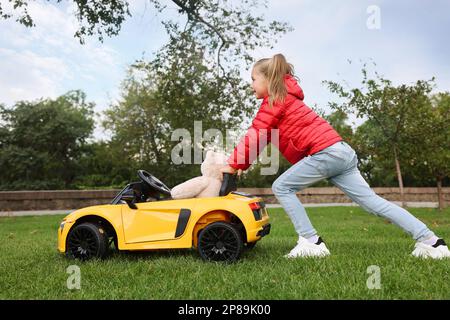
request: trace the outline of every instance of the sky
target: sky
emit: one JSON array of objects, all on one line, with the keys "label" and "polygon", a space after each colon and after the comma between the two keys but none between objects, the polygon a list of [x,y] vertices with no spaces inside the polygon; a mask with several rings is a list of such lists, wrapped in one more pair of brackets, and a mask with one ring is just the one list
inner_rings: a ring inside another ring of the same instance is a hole
[{"label": "sky", "polygon": [[[346,81],[351,88],[360,85],[362,62],[375,62],[377,67],[371,68],[396,84],[410,84],[418,80],[426,80],[435,77],[436,91],[450,91],[450,1],[442,0],[427,1],[423,0],[370,1],[360,0],[269,0],[267,9],[257,9],[268,21],[277,20],[289,23],[294,30],[279,38],[273,49],[261,48],[254,52],[255,60],[282,52],[293,65],[305,94],[305,103],[329,112],[328,102],[336,99],[321,81],[327,80]],[[96,111],[100,114],[112,103],[120,98],[120,85],[125,76],[127,67],[139,58],[151,59],[155,52],[168,40],[161,23],[168,15],[176,17],[176,9],[170,0],[164,0],[169,9],[164,17],[158,13],[147,0],[130,0],[130,10],[133,16],[124,23],[118,36],[106,38],[102,44],[95,36],[87,39],[83,46],[73,35],[78,27],[70,2],[36,0],[30,1],[29,10],[37,27],[27,28],[12,20],[0,20],[0,102],[11,107],[16,101],[44,98],[54,98],[70,90],[81,89],[87,94],[87,99],[96,103]],[[98,125],[93,135],[97,139],[108,139],[107,133]],[[362,121],[350,116],[350,122],[356,126]],[[250,71],[242,70],[243,77],[250,79]],[[4,4],[7,0],[0,0]]]}]

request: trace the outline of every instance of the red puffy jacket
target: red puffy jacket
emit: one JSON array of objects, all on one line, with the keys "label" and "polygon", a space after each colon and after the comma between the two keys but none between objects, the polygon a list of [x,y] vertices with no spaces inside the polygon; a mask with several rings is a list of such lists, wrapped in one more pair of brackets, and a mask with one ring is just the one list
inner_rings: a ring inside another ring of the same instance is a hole
[{"label": "red puffy jacket", "polygon": [[[288,161],[293,164],[305,157],[320,151],[342,139],[329,123],[320,117],[303,102],[304,96],[302,89],[291,75],[285,75],[285,83],[288,94],[283,102],[275,102],[271,108],[269,105],[269,97],[265,97],[251,125],[246,134],[241,140],[234,150],[227,162],[232,168],[245,170],[250,166],[269,141],[274,144]],[[278,144],[275,138],[272,142],[272,136],[271,138],[272,129],[278,129]]]}]

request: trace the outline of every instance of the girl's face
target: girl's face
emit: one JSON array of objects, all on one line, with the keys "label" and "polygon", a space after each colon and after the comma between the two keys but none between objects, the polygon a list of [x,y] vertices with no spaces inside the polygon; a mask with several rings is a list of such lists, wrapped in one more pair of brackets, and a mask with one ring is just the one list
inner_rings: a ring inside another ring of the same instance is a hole
[{"label": "girl's face", "polygon": [[264,75],[260,72],[259,72],[257,68],[253,68],[251,76],[252,76],[252,87],[254,92],[257,99],[261,99],[266,97],[267,95],[268,97],[268,82]]}]

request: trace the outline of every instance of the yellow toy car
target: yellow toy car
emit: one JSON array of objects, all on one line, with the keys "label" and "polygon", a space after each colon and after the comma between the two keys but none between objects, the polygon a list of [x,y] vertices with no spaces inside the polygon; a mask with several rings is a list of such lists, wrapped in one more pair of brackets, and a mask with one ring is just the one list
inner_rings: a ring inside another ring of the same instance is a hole
[{"label": "yellow toy car", "polygon": [[88,207],[74,211],[64,218],[58,230],[58,250],[69,257],[84,260],[105,257],[113,243],[116,249],[129,251],[140,250],[196,248],[204,260],[232,262],[238,260],[245,247],[251,248],[264,236],[270,233],[269,217],[263,199],[248,194],[237,192],[235,176],[225,173],[219,197],[173,200],[170,196],[170,189],[158,179],[144,170],[138,170],[140,181],[128,184],[113,200],[111,204]]}]

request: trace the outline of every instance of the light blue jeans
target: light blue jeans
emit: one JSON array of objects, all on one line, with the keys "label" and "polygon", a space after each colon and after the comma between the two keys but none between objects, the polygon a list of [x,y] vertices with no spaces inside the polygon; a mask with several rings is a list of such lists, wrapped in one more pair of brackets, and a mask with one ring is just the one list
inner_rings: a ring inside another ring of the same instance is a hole
[{"label": "light blue jeans", "polygon": [[291,167],[276,179],[272,186],[274,194],[290,218],[297,232],[300,236],[308,238],[317,234],[309,219],[305,210],[295,193],[323,179],[328,179],[351,199],[365,210],[375,215],[383,217],[400,227],[419,242],[434,235],[427,226],[404,209],[376,195],[361,175],[357,167],[358,160],[355,152],[346,142],[338,142],[321,151],[303,159]]}]

